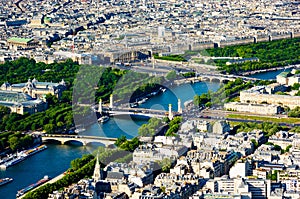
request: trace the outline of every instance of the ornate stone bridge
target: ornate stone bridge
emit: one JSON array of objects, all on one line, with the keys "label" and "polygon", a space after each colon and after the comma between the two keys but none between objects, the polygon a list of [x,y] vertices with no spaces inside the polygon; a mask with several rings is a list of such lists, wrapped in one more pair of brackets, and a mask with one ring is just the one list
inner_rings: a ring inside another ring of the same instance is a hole
[{"label": "ornate stone bridge", "polygon": [[154,117],[160,118],[169,117],[170,120],[172,120],[174,116],[177,116],[182,114],[181,101],[182,100],[178,99],[178,111],[176,112],[172,111],[172,106],[173,105],[169,104],[169,109],[168,111],[164,110],[159,110],[140,108],[131,108],[125,107],[119,106],[121,107],[114,106],[113,97],[111,94],[110,98],[110,102],[108,108],[107,106],[103,106],[101,98],[98,105],[92,106],[92,108],[95,112],[108,114],[109,116],[128,115],[135,116]]},{"label": "ornate stone bridge", "polygon": [[66,143],[74,141],[82,143],[83,147],[84,146],[90,143],[99,143],[105,145],[106,147],[114,145],[114,144],[117,139],[117,138],[100,137],[94,136],[73,135],[59,135],[45,134],[42,136],[42,140],[43,142],[52,141],[58,141],[62,144],[66,144]]}]

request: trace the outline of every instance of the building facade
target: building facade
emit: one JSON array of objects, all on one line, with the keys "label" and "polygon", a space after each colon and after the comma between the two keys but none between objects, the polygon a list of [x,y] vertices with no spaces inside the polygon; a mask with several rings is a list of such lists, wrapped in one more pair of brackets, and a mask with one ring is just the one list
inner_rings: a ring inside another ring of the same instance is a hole
[{"label": "building facade", "polygon": [[51,94],[59,98],[61,97],[63,91],[66,90],[66,84],[63,79],[62,81],[58,83],[48,82],[39,82],[38,80],[34,79],[33,80],[29,79],[28,82],[24,83],[13,84],[11,85],[8,83],[4,83],[0,88],[0,90],[5,91],[21,92],[27,94],[33,98],[42,98],[47,94]]}]

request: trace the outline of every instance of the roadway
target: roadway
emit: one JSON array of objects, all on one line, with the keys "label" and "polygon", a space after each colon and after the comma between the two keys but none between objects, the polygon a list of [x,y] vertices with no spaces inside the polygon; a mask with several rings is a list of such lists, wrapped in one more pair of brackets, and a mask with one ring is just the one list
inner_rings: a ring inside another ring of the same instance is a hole
[{"label": "roadway", "polygon": [[[193,111],[190,111],[197,117],[193,117],[193,119],[215,120],[225,120],[235,122],[250,122],[261,123],[266,122],[261,120],[246,119],[228,118],[228,115],[231,114],[238,114],[242,116],[249,116],[266,117],[278,119],[283,118],[287,118],[287,116],[285,115],[278,115],[274,116],[259,114],[254,114],[243,112],[235,112],[223,110],[220,108],[215,108],[211,109],[204,109],[197,112]],[[282,122],[277,123],[282,126],[300,126],[300,124],[295,123],[293,124]]]}]

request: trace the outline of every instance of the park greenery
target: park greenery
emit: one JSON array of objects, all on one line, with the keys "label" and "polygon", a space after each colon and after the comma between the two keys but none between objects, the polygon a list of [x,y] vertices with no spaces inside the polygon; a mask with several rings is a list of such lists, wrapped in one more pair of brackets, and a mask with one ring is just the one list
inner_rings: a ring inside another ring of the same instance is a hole
[{"label": "park greenery", "polygon": [[300,116],[300,107],[297,107],[293,109],[288,112],[288,116],[290,117],[299,118]]},{"label": "park greenery", "polygon": [[167,80],[171,81],[177,79],[186,78],[195,77],[196,75],[196,73],[194,72],[188,72],[177,74],[175,70],[171,70],[171,71],[167,73],[166,78]]},{"label": "park greenery", "polygon": [[69,59],[64,62],[58,63],[46,64],[41,62],[37,62],[33,59],[29,59],[24,57],[22,57],[14,61],[6,62],[0,65],[0,84],[3,84],[5,82],[14,83],[18,83],[27,82],[28,78],[32,79],[35,78],[41,82],[46,81],[51,82],[60,82],[63,78],[69,87],[71,87],[76,74],[79,69],[79,65],[71,60]]},{"label": "park greenery", "polygon": [[173,80],[177,78],[178,77],[176,71],[172,70],[171,71],[167,73],[166,78],[166,79],[171,80]]},{"label": "park greenery", "polygon": [[176,116],[178,117],[174,117],[168,124],[168,129],[166,133],[164,134],[167,136],[175,136],[178,134],[176,134],[178,131],[180,127],[180,123],[182,122],[182,117]]},{"label": "park greenery", "polygon": [[127,101],[133,102],[137,99],[142,98],[146,95],[152,92],[157,91],[158,91],[162,84],[163,86],[165,81],[164,77],[160,77],[150,76],[147,74],[143,73],[139,73],[132,71],[126,71],[119,80],[114,88],[113,92],[114,98],[118,101],[129,102]]},{"label": "park greenery", "polygon": [[270,68],[284,66],[292,64],[300,64],[299,52],[300,54],[300,38],[294,38],[292,39],[288,39],[278,40],[267,42],[261,42],[254,44],[241,45],[233,46],[227,46],[223,48],[215,48],[206,50],[210,56],[217,57],[234,57],[251,58],[255,57],[259,58],[259,62],[246,62],[241,64],[237,64],[227,65],[223,62],[217,62],[218,69],[224,72],[237,74],[243,72]]},{"label": "park greenery", "polygon": [[34,143],[34,138],[31,136],[27,134],[24,134],[20,132],[13,132],[15,133],[8,132],[4,132],[0,134],[0,151],[5,151],[3,150],[9,149],[14,152],[20,149],[25,149],[33,145]]},{"label": "park greenery", "polygon": [[149,137],[153,136],[157,133],[158,133],[160,128],[163,124],[162,120],[157,118],[151,118],[148,122],[147,124],[143,124],[138,130],[138,135],[141,136]]},{"label": "park greenery", "polygon": [[233,133],[248,132],[250,132],[254,130],[262,130],[267,138],[273,135],[277,132],[283,130],[287,130],[287,127],[280,126],[279,124],[273,123],[263,122],[263,123],[245,122],[239,122],[233,129]]},{"label": "park greenery", "polygon": [[115,143],[115,144],[118,148],[123,149],[123,150],[132,152],[141,144],[138,138],[136,137],[131,140],[129,140],[126,138],[127,137],[123,135],[119,137]]},{"label": "park greenery", "polygon": [[179,55],[174,55],[160,56],[157,54],[155,54],[153,55],[155,59],[158,59],[170,61],[185,62],[187,61],[183,56]]},{"label": "park greenery", "polygon": [[250,115],[234,114],[229,114],[228,113],[227,118],[239,119],[248,120],[252,120],[264,122],[278,123],[286,123],[292,125],[300,122],[300,119],[298,118],[291,118],[293,117],[285,118],[281,118],[269,116],[254,116]]},{"label": "park greenery", "polygon": [[195,77],[196,75],[196,73],[194,72],[185,72],[187,73],[182,73],[182,76],[186,78]]}]

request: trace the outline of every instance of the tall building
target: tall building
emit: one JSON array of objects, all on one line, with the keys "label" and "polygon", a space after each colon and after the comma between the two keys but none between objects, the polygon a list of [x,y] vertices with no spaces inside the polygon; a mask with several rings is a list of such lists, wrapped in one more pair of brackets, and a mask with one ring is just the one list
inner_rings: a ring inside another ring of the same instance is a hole
[{"label": "tall building", "polygon": [[159,38],[165,37],[165,27],[163,26],[159,26],[158,29],[158,37],[161,37]]},{"label": "tall building", "polygon": [[98,182],[98,181],[102,180],[101,169],[99,161],[98,155],[97,153],[97,157],[94,171],[93,176],[93,178],[94,182]]},{"label": "tall building", "polygon": [[243,177],[243,178],[249,176],[250,172],[250,165],[248,161],[249,160],[243,159],[245,160],[240,160],[235,163],[234,166],[231,167],[230,172],[229,171],[230,178]]}]

